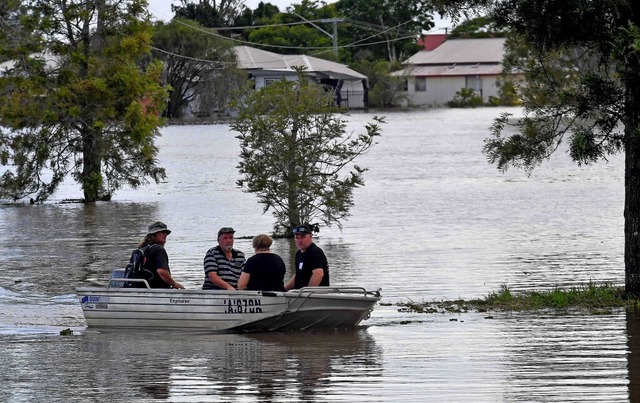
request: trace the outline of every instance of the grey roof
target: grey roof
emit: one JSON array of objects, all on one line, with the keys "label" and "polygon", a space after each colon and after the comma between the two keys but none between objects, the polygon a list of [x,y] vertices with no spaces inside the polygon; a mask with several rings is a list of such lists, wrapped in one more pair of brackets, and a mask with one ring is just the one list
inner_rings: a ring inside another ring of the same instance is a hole
[{"label": "grey roof", "polygon": [[260,69],[277,70],[288,69],[282,55],[267,51],[261,50],[256,48],[245,46],[235,46],[234,49],[238,59],[239,67],[243,69]]},{"label": "grey roof", "polygon": [[479,76],[486,75],[498,75],[502,73],[502,66],[499,64],[467,64],[463,65],[457,64],[430,66],[426,66],[420,65],[407,67],[404,69],[390,73],[393,76],[402,76],[406,75],[422,77],[427,76],[462,76],[475,75]]},{"label": "grey roof", "polygon": [[246,46],[234,46],[238,58],[239,66],[244,69],[248,69],[287,72],[292,72],[294,66],[301,66],[306,67],[306,71],[310,73],[317,73],[331,78],[349,80],[360,80],[367,79],[367,77],[347,67],[346,65],[306,55],[283,55]]},{"label": "grey roof", "polygon": [[476,39],[448,39],[432,51],[420,51],[409,58],[403,64],[425,65],[454,64],[501,63],[503,58],[504,50],[505,38],[480,38]]}]

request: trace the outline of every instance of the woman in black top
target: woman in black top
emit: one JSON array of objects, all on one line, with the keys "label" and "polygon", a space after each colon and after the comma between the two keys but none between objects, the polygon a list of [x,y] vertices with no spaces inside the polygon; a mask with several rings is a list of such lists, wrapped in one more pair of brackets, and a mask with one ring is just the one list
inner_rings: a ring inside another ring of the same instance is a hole
[{"label": "woman in black top", "polygon": [[239,290],[245,289],[250,290],[273,291],[285,291],[284,286],[284,278],[286,271],[285,263],[279,255],[271,252],[270,247],[273,241],[271,237],[264,234],[260,234],[253,239],[253,247],[256,254],[249,258],[246,262],[237,284]]}]

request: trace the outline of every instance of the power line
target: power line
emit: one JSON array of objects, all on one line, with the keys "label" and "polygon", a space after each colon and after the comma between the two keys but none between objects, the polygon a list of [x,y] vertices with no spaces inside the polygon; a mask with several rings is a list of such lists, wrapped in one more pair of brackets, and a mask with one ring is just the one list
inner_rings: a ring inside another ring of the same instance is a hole
[{"label": "power line", "polygon": [[[239,39],[223,36],[213,32],[219,28],[205,29],[188,24],[176,19],[172,20],[177,23],[205,34],[214,36],[223,39],[251,46],[264,47],[280,49],[313,50],[320,50],[325,51],[333,49],[349,48],[367,46],[383,43],[392,42],[408,39],[415,38],[417,34],[405,31],[405,36],[402,37],[367,43],[360,43],[362,42],[381,35],[387,32],[398,28],[411,22],[411,20],[406,21],[393,27],[386,28],[382,31],[363,39],[361,39],[350,44],[330,47],[306,46],[297,46],[275,45],[246,41]],[[286,25],[297,25],[304,24],[304,22],[298,22],[293,24],[282,24],[264,25],[260,27],[266,27]],[[241,29],[238,27],[229,27],[228,29]],[[361,23],[373,27],[373,24]],[[313,20],[319,22],[323,22],[323,20]]]}]

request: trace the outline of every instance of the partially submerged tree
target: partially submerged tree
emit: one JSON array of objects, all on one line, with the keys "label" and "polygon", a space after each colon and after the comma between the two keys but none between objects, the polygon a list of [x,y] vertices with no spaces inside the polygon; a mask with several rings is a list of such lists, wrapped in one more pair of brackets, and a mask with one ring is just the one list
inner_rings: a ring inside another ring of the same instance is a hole
[{"label": "partially submerged tree", "polygon": [[[72,1],[68,0],[39,1],[7,3],[20,6],[11,11],[19,17],[10,28],[21,33],[22,41],[11,41],[12,34],[0,36],[0,54],[10,60],[7,67],[0,75],[0,162],[4,170],[0,183],[0,198],[18,199],[35,195],[35,201],[43,201],[53,194],[64,179],[70,175],[81,185],[86,202],[109,199],[114,191],[126,184],[136,187],[147,182],[149,177],[157,181],[165,177],[165,171],[156,165],[157,150],[154,140],[162,123],[159,111],[168,92],[160,84],[161,67],[158,62],[144,65],[143,60],[149,56],[152,28],[144,0],[113,1],[107,0]],[[0,32],[12,32],[4,26]],[[3,26],[8,20],[1,20]]]},{"label": "partially submerged tree", "polygon": [[214,30],[203,28],[195,22],[181,19],[176,17],[169,24],[161,23],[157,25],[153,41],[155,49],[152,53],[164,63],[164,81],[171,86],[169,102],[164,113],[168,118],[179,118],[187,115],[187,107],[191,104],[197,104],[197,113],[208,116],[213,112],[219,112],[227,106],[232,92],[238,89],[245,80],[246,73],[241,73],[237,66],[237,61],[232,42],[217,35]]},{"label": "partially submerged tree", "polygon": [[299,69],[297,81],[281,80],[263,88],[248,93],[238,105],[238,119],[231,125],[232,129],[240,133],[241,157],[239,168],[242,178],[236,183],[247,192],[256,193],[264,207],[264,212],[271,210],[276,220],[274,228],[276,234],[288,235],[293,227],[299,224],[320,221],[328,226],[336,223],[340,229],[353,204],[353,190],[364,184],[363,173],[367,170],[354,164],[354,160],[372,146],[376,137],[380,135],[380,124],[384,122],[382,118],[376,116],[373,123],[368,123],[363,134],[346,133],[346,124],[337,108],[333,107],[335,94],[316,84],[309,81]]},{"label": "partially submerged tree", "polygon": [[568,142],[571,157],[579,164],[590,164],[622,150],[625,154],[625,286],[628,293],[640,296],[640,11],[636,3],[630,0],[613,1],[517,0],[502,1],[486,0],[438,0],[439,4],[449,7],[450,13],[473,10],[491,13],[498,27],[507,27],[521,43],[512,48],[509,64],[522,68],[526,75],[526,84],[521,94],[524,104],[524,118],[516,122],[515,133],[510,126],[509,116],[505,115],[498,119],[493,126],[493,137],[486,140],[485,149],[490,161],[503,170],[511,166],[532,169],[548,158],[564,140]]}]

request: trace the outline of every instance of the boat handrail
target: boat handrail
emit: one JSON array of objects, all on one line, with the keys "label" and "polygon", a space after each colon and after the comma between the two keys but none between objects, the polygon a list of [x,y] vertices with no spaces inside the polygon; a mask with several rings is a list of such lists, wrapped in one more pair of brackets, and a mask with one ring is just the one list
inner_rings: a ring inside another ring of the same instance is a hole
[{"label": "boat handrail", "polygon": [[[280,315],[291,312],[290,309],[299,298],[308,299],[312,294],[342,293],[360,294],[362,292],[364,297],[372,295],[378,299],[380,296],[380,287],[375,291],[368,291],[362,287],[341,287],[319,286],[312,287],[304,287],[298,290],[297,296],[290,301],[289,301],[287,309]],[[304,304],[304,301],[298,306],[297,310],[301,309]],[[288,292],[295,291],[296,290],[291,290]]]},{"label": "boat handrail", "polygon": [[365,296],[373,295],[379,298],[381,289],[379,288],[375,291],[368,291],[363,287],[352,286],[342,287],[320,286],[316,286],[312,287],[304,287],[298,290],[300,294],[307,292],[307,296],[316,293],[336,293],[355,294],[359,294],[361,293]]},{"label": "boat handrail", "polygon": [[[124,278],[111,278],[107,286],[107,288],[120,288],[124,287],[124,283],[143,283],[146,287],[147,288],[151,288],[148,283],[146,279]],[[123,283],[120,285],[114,285],[117,283]]]}]

